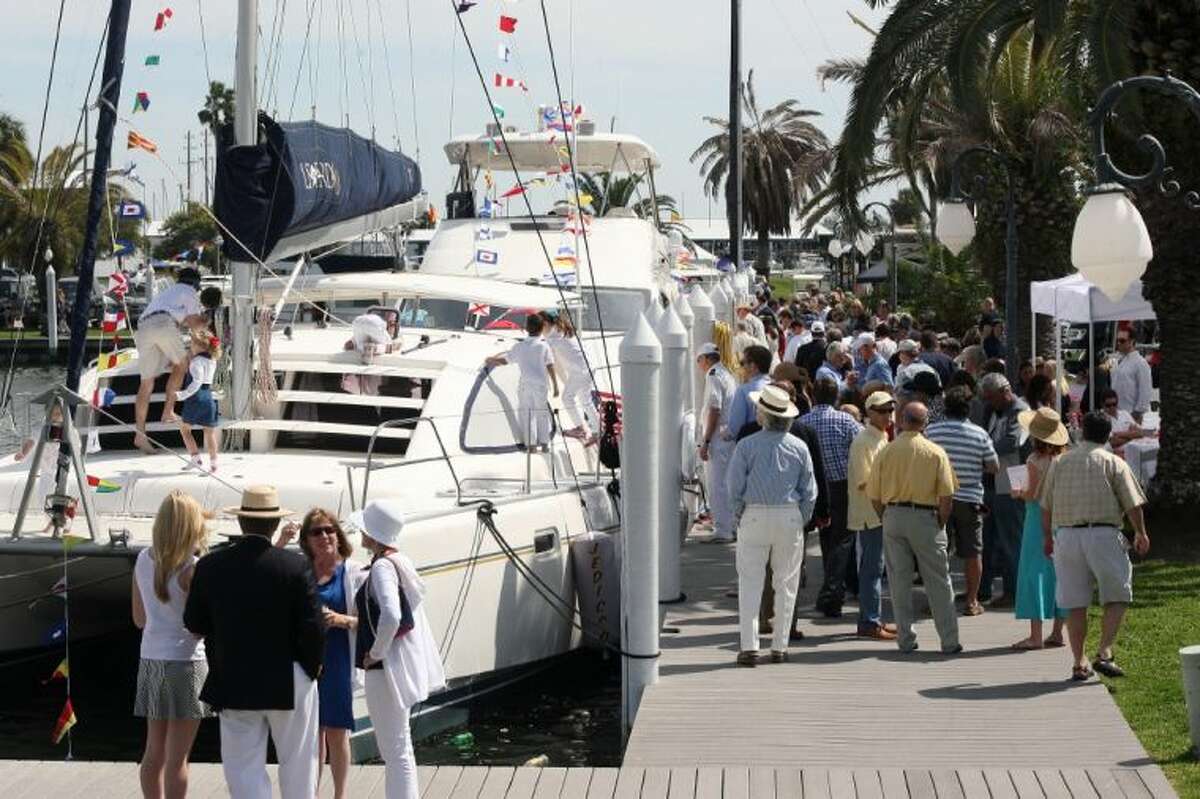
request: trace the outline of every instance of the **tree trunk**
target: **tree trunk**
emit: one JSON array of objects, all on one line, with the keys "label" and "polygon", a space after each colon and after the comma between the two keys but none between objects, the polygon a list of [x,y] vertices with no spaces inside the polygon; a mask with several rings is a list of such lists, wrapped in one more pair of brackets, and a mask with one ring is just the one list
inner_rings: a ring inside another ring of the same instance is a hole
[{"label": "tree trunk", "polygon": [[768,230],[764,228],[757,231],[757,250],[755,264],[755,268],[757,272],[765,276],[769,276],[770,272],[770,235]]}]

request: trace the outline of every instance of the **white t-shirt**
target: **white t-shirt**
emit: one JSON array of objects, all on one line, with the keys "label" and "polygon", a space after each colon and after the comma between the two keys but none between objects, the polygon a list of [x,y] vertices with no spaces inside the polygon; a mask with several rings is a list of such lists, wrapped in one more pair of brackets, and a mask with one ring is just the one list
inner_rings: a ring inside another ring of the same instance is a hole
[{"label": "white t-shirt", "polygon": [[176,399],[181,401],[189,398],[199,390],[205,383],[211,387],[216,373],[216,362],[210,357],[203,355],[193,356],[189,364],[189,374],[191,378],[191,382],[176,394]]},{"label": "white t-shirt", "polygon": [[711,367],[706,375],[705,382],[704,409],[716,409],[719,413],[718,429],[714,433],[719,436],[726,431],[731,410],[736,398],[737,381],[727,368],[718,363]]},{"label": "white t-shirt", "polygon": [[517,342],[505,355],[506,360],[517,365],[520,370],[520,386],[522,390],[547,392],[549,385],[548,366],[553,366],[554,362],[552,351],[546,341],[540,336],[530,336]]},{"label": "white t-shirt", "polygon": [[142,314],[142,318],[146,318],[152,314],[160,312],[168,312],[177,324],[182,324],[186,317],[203,314],[203,308],[199,300],[197,292],[189,285],[181,283],[176,283],[156,295],[146,307]]},{"label": "white t-shirt", "polygon": [[374,314],[363,314],[356,317],[352,322],[352,336],[355,348],[361,352],[368,343],[376,343],[385,347],[391,344],[391,338],[387,329],[387,322],[379,316]]},{"label": "white t-shirt", "polygon": [[876,340],[876,350],[885,360],[889,360],[895,353],[898,347],[898,343],[890,338],[880,338]]},{"label": "white t-shirt", "polygon": [[[151,549],[147,548],[139,553],[135,565],[134,574],[146,614],[146,624],[143,630],[140,652],[141,658],[151,660],[184,661],[196,661],[205,659],[205,651],[203,641],[186,629],[183,623],[183,613],[187,595],[179,585],[177,574],[171,576],[167,584],[169,601],[163,603],[154,592],[154,573],[155,567]],[[194,565],[197,559],[193,555],[185,562],[185,566]]]},{"label": "white t-shirt", "polygon": [[[1111,426],[1111,434],[1123,433],[1129,430],[1132,425],[1133,427],[1136,423],[1131,414],[1125,410],[1118,410],[1115,418],[1108,416]],[[1105,446],[1111,451],[1113,450],[1110,440]],[[1121,446],[1120,450],[1125,449]]]},{"label": "white t-shirt", "polygon": [[567,336],[557,329],[552,331],[546,340],[551,349],[556,365],[563,370],[568,377],[586,376],[588,372],[587,364],[583,354],[581,344],[576,336]]},{"label": "white t-shirt", "polygon": [[799,348],[812,341],[812,335],[807,329],[802,332],[790,336],[787,341],[783,358],[783,362],[794,363]]}]

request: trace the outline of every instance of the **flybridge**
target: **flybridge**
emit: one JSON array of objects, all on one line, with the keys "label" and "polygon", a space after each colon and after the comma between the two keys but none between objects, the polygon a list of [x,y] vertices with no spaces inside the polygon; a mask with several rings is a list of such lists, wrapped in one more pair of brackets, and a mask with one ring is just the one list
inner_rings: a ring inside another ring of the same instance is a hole
[{"label": "flybridge", "polygon": [[[447,159],[453,165],[465,165],[471,169],[488,169],[498,171],[511,171],[513,161],[521,172],[543,172],[561,169],[564,157],[560,150],[565,144],[566,134],[552,130],[521,132],[514,128],[505,128],[503,139],[493,125],[487,133],[479,136],[457,136],[444,146]],[[571,140],[575,169],[580,172],[600,173],[645,171],[647,167],[656,169],[661,165],[657,153],[641,139],[633,135],[603,132],[587,133],[589,123],[581,122]]]}]

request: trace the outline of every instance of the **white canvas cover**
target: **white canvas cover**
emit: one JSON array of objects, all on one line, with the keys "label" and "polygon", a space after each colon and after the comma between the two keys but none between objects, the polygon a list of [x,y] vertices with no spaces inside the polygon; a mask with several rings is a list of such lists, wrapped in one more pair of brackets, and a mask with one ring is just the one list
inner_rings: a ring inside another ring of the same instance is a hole
[{"label": "white canvas cover", "polygon": [[1121,300],[1117,302],[1110,301],[1097,287],[1076,273],[1056,280],[1036,282],[1031,283],[1031,308],[1034,313],[1052,316],[1060,320],[1074,323],[1103,322],[1129,320],[1154,320],[1156,316],[1149,302],[1143,298],[1141,281],[1135,281]]}]

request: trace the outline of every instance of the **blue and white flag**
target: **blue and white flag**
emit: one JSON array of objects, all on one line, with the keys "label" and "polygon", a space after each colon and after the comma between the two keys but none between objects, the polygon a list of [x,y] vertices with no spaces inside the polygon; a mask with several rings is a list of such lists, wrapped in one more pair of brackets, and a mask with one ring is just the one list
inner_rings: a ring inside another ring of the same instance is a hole
[{"label": "blue and white flag", "polygon": [[492,218],[494,214],[494,205],[490,198],[485,198],[482,206],[478,212],[478,218]]},{"label": "blue and white flag", "polygon": [[127,240],[118,239],[116,242],[116,247],[113,252],[113,257],[122,257],[131,255],[136,251],[133,243]]},{"label": "blue and white flag", "polygon": [[127,200],[121,202],[118,206],[117,211],[117,215],[122,218],[131,219],[140,219],[145,217],[145,208],[140,202],[133,200]]},{"label": "blue and white flag", "polygon": [[499,258],[499,254],[496,250],[481,249],[477,249],[475,253],[475,259],[476,263],[493,266],[498,265]]}]

